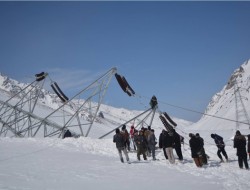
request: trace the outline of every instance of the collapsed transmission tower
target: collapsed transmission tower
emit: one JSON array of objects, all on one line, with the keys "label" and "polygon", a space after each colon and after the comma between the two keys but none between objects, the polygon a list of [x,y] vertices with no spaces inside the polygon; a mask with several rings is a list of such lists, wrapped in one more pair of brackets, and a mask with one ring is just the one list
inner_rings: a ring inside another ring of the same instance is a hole
[{"label": "collapsed transmission tower", "polygon": [[17,93],[7,96],[4,100],[0,99],[0,136],[31,137],[39,136],[48,137],[56,136],[61,137],[66,130],[70,130],[73,136],[77,137],[80,136],[88,136],[88,135],[95,120],[99,109],[111,79],[113,75],[117,72],[117,68],[112,68],[107,72],[71,98],[66,97],[56,82],[50,80],[52,88],[60,100],[61,100],[56,109],[46,107],[41,101],[41,96],[43,96],[45,90],[43,88],[48,75],[49,74],[43,72],[36,75],[36,79],[31,84],[19,89]]}]

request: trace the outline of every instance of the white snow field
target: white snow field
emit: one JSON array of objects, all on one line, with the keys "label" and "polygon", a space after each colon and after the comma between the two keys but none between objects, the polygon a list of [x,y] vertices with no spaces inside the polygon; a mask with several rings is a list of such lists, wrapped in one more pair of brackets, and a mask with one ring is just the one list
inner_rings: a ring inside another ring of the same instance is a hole
[{"label": "white snow field", "polygon": [[238,189],[246,190],[250,188],[249,170],[239,169],[234,149],[231,147],[225,147],[231,161],[227,163],[220,163],[216,153],[217,148],[213,145],[209,146],[205,146],[207,154],[210,156],[209,165],[202,168],[197,168],[190,157],[190,149],[186,144],[183,149],[184,159],[183,164],[178,161],[173,165],[166,161],[161,150],[157,150],[157,155],[158,161],[152,161],[150,157],[147,161],[137,161],[136,157],[136,153],[129,153],[131,164],[123,163],[120,162],[116,148],[111,138],[104,139],[80,138],[68,138],[64,139],[52,138],[10,138],[6,137],[0,139],[0,190],[11,190],[16,189],[20,190],[33,189],[49,190],[58,189],[62,190],[75,189],[105,189],[109,190],[122,189],[175,189],[179,190],[184,189],[203,189],[207,190],[214,189],[223,189],[227,190]]}]

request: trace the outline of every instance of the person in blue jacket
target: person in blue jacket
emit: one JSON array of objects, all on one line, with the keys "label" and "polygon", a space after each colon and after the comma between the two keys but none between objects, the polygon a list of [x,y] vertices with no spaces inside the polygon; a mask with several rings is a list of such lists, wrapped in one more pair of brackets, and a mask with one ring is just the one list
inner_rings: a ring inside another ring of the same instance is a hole
[{"label": "person in blue jacket", "polygon": [[218,148],[217,154],[221,161],[222,162],[224,162],[224,159],[222,157],[221,153],[222,153],[226,160],[227,161],[228,161],[228,157],[226,152],[225,149],[225,144],[222,137],[216,134],[211,134],[211,138],[213,138],[215,142],[215,143]]}]

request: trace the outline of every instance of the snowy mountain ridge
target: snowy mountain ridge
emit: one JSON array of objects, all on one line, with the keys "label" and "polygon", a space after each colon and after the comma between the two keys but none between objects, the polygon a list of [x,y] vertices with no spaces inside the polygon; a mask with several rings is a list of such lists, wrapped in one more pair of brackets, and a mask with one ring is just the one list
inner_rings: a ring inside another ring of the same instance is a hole
[{"label": "snowy mountain ridge", "polygon": [[212,98],[206,109],[205,113],[209,114],[213,114],[215,110],[213,110],[216,104],[221,104],[220,102],[224,95],[225,96],[229,94],[227,93],[232,93],[235,82],[236,80],[237,82],[239,87],[242,88],[246,89],[246,91],[248,91],[250,87],[250,60],[247,61],[237,69],[234,71],[230,78],[228,82],[223,88],[220,92],[216,93]]},{"label": "snowy mountain ridge", "polygon": [[222,90],[214,95],[206,108],[204,116],[196,123],[192,125],[193,128],[205,131],[215,131],[228,130],[228,135],[234,134],[235,130],[241,130],[244,132],[249,133],[249,125],[244,124],[249,122],[249,118],[248,114],[250,111],[250,95],[249,91],[250,85],[250,59],[244,63],[237,69],[233,73],[230,77],[227,84],[222,88]]}]

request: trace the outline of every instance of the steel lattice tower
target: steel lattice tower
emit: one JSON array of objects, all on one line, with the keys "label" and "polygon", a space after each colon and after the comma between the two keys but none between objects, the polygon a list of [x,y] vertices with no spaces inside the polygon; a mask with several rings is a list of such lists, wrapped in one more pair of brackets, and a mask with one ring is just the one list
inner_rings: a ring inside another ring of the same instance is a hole
[{"label": "steel lattice tower", "polygon": [[[56,136],[61,137],[67,129],[71,130],[73,136],[77,137],[80,136],[88,136],[88,135],[95,120],[99,109],[111,79],[113,75],[117,72],[117,68],[112,68],[92,83],[71,98],[66,101],[60,103],[57,109],[42,108],[46,107],[38,103],[39,102],[39,98],[44,90],[43,88],[48,75],[49,74],[45,73],[30,84],[22,89],[19,89],[17,93],[13,95],[8,94],[9,99],[5,100],[0,100],[0,136],[30,137],[40,136],[47,137]],[[45,110],[47,111],[40,111]]]},{"label": "steel lattice tower", "polygon": [[240,125],[244,123],[248,124],[250,130],[250,122],[249,117],[244,104],[243,99],[247,99],[246,97],[242,96],[241,91],[243,90],[247,90],[240,87],[239,86],[237,82],[237,79],[235,79],[234,82],[234,87],[235,103],[235,107],[236,121],[236,130],[238,130],[240,129]]}]

